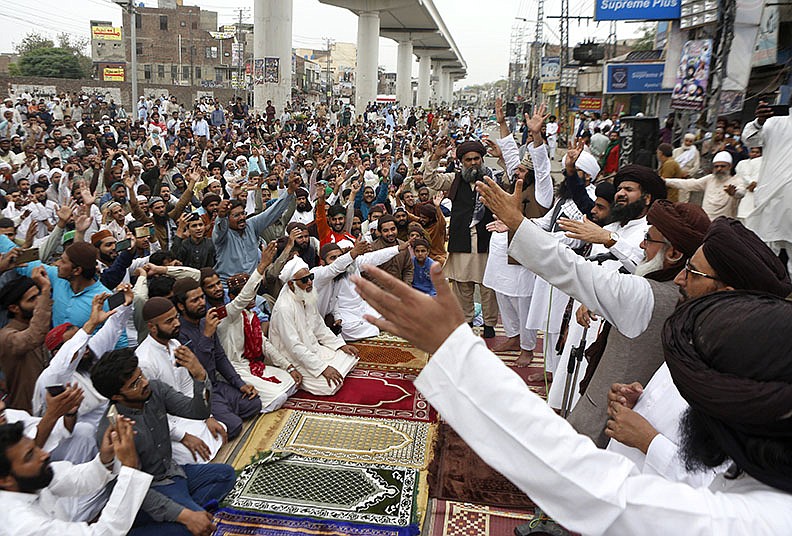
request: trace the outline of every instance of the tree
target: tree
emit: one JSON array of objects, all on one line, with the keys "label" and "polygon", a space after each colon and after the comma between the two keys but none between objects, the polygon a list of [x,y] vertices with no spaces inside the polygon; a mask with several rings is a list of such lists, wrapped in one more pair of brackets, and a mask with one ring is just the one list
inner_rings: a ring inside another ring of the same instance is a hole
[{"label": "tree", "polygon": [[49,77],[56,78],[82,78],[86,76],[78,57],[70,51],[62,48],[38,48],[27,53],[20,58],[19,65],[20,71],[23,76]]},{"label": "tree", "polygon": [[55,46],[54,42],[50,39],[42,35],[35,32],[31,32],[24,37],[21,42],[14,45],[15,52],[21,56],[22,56],[39,48],[54,48]]},{"label": "tree", "polygon": [[634,46],[633,45],[633,50],[654,50],[656,37],[657,28],[657,24],[644,24],[639,27],[640,36],[638,37]]}]

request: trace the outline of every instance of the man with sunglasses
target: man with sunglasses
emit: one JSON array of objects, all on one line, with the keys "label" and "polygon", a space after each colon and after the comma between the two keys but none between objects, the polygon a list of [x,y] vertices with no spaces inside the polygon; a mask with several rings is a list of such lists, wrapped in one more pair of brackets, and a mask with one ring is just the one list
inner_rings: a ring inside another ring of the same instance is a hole
[{"label": "man with sunglasses", "polygon": [[346,344],[342,337],[333,333],[326,325],[317,308],[317,295],[313,287],[314,274],[310,272],[307,264],[299,257],[295,257],[285,265],[279,277],[284,286],[273,308],[270,325],[270,341],[292,364],[302,376],[302,388],[315,395],[326,396],[335,394],[342,386],[344,377],[352,370],[357,363],[358,350],[354,347]]}]

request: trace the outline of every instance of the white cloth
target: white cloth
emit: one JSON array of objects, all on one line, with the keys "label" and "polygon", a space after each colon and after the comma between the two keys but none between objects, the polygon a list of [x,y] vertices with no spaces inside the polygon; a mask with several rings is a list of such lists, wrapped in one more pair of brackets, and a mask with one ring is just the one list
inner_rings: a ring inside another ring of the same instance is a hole
[{"label": "white cloth", "polygon": [[304,212],[299,211],[295,210],[289,222],[290,223],[294,222],[301,223],[307,225],[314,221],[314,212],[311,210]]},{"label": "white cloth", "polygon": [[510,338],[520,336],[520,350],[532,351],[536,348],[537,335],[537,331],[528,329],[526,323],[531,303],[531,297],[514,297],[503,294],[496,291],[495,294],[498,307],[506,336]]},{"label": "white cloth", "polygon": [[738,199],[726,193],[723,188],[730,184],[739,187],[743,182],[736,176],[728,176],[724,179],[718,179],[713,173],[697,179],[686,179],[674,178],[666,179],[666,186],[685,191],[700,191],[704,192],[702,204],[702,208],[711,220],[721,216],[736,218]]},{"label": "white cloth", "polygon": [[[135,352],[138,358],[140,369],[148,379],[155,379],[167,384],[175,390],[189,398],[193,397],[193,380],[186,368],[175,366],[174,350],[182,345],[176,340],[172,338],[166,347],[156,341],[149,335],[140,343]],[[199,456],[197,461],[189,450],[180,442],[187,433],[199,438],[206,444],[210,451],[209,460],[213,459],[223,444],[221,436],[215,439],[204,421],[191,419],[169,415],[170,436],[172,444],[172,457],[174,462],[180,465],[199,463],[208,463]]]},{"label": "white cloth", "polygon": [[745,125],[742,138],[750,146],[763,146],[762,164],[759,174],[759,185],[754,193],[755,210],[746,218],[745,224],[766,242],[781,242],[792,243],[792,169],[789,164],[789,141],[792,137],[792,116],[768,118],[762,128],[754,121]]},{"label": "white cloth", "polygon": [[288,282],[294,279],[294,277],[300,270],[310,270],[307,264],[300,256],[295,256],[285,264],[279,275],[279,278],[284,285]]},{"label": "white cloth", "polygon": [[747,216],[753,211],[755,206],[754,192],[747,190],[751,183],[756,182],[758,187],[759,178],[763,157],[760,156],[739,162],[736,167],[736,176],[740,178],[743,183],[737,189],[736,197],[740,198],[737,214],[737,217],[744,221]]},{"label": "white cloth", "polygon": [[289,287],[284,286],[273,308],[270,325],[270,336],[273,344],[297,369],[303,376],[302,388],[309,392],[319,395],[332,395],[340,389],[341,384],[330,386],[321,374],[330,365],[344,377],[357,363],[357,358],[339,350],[346,344],[342,338],[334,334],[324,323],[315,306],[306,306]]},{"label": "white cloth", "polygon": [[337,299],[337,294],[336,287],[338,283],[335,278],[344,273],[353,262],[352,255],[348,252],[336,258],[330,265],[324,265],[315,267],[310,271],[315,275],[313,291],[317,293],[317,309],[322,318],[334,310]]},{"label": "white cloth", "polygon": [[67,496],[77,496],[95,493],[112,480],[114,474],[105,469],[98,457],[86,464],[74,465],[68,462],[52,462],[54,478],[48,487],[36,494],[0,491],[0,501],[4,505],[0,512],[0,535],[50,536],[56,534],[80,536],[84,535],[121,536],[127,534],[149,489],[153,476],[127,467],[121,467],[112,493],[98,521],[93,524],[64,521],[56,517],[58,499]]},{"label": "white cloth", "polygon": [[248,315],[256,314],[246,310],[248,305],[253,301],[262,278],[258,270],[254,270],[249,279],[238,295],[226,305],[227,316],[218,324],[217,333],[220,341],[230,362],[244,383],[253,385],[258,392],[262,402],[262,413],[273,411],[281,407],[288,397],[296,391],[296,384],[287,370],[289,363],[262,333],[262,353],[273,365],[267,364],[265,376],[278,378],[280,384],[264,380],[251,373],[249,362],[243,357],[245,341],[244,323],[248,320]]},{"label": "white cloth", "polygon": [[792,496],[763,484],[745,474],[730,481],[719,475],[709,488],[694,488],[685,484],[670,482],[658,476],[642,475],[630,460],[622,456],[596,448],[589,438],[576,433],[569,424],[558,416],[476,336],[464,323],[452,333],[434,355],[415,382],[418,389],[484,461],[502,474],[528,495],[550,516],[571,531],[587,535],[631,535],[640,533],[646,536],[676,534],[751,534],[776,535],[792,533]]}]

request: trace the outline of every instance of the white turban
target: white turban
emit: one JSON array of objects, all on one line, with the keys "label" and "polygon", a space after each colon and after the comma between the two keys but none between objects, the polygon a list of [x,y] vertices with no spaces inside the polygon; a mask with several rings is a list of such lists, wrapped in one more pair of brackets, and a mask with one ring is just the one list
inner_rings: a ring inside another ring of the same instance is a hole
[{"label": "white turban", "polygon": [[245,156],[239,155],[235,160],[236,163],[240,163],[241,162],[245,164],[247,164],[247,159]]},{"label": "white turban", "polygon": [[303,269],[309,270],[309,266],[300,256],[296,256],[286,263],[279,276],[280,281],[284,284],[293,279],[296,273]]},{"label": "white turban", "polygon": [[731,154],[726,151],[722,151],[717,153],[713,159],[713,164],[718,163],[726,163],[732,166],[733,160]]},{"label": "white turban", "polygon": [[600,173],[600,167],[595,157],[588,152],[582,150],[575,164],[576,168],[591,176],[593,181]]},{"label": "white turban", "polygon": [[55,174],[58,173],[62,176],[64,174],[63,170],[59,168],[51,168],[48,174],[48,179],[52,179]]},{"label": "white turban", "polygon": [[50,171],[46,170],[39,170],[34,174],[34,178],[37,180],[41,178],[42,177],[48,177]]},{"label": "white turban", "polygon": [[0,162],[0,169],[12,169],[12,166],[6,162]]}]

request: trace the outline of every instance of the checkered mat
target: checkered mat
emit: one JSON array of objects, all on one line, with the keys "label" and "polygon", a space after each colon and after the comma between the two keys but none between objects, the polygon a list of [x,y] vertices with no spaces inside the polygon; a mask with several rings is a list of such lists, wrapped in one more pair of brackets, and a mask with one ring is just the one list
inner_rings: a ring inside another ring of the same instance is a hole
[{"label": "checkered mat", "polygon": [[531,520],[533,514],[522,511],[517,511],[501,508],[449,501],[432,499],[430,506],[430,511],[422,532],[425,536],[505,536],[514,534],[514,528]]},{"label": "checkered mat", "polygon": [[234,488],[226,498],[224,506],[240,510],[347,521],[399,526],[408,526],[417,522],[416,496],[419,479],[418,470],[377,464],[366,464],[334,460],[311,458],[294,455],[289,457],[272,456],[248,465],[239,476]]}]

